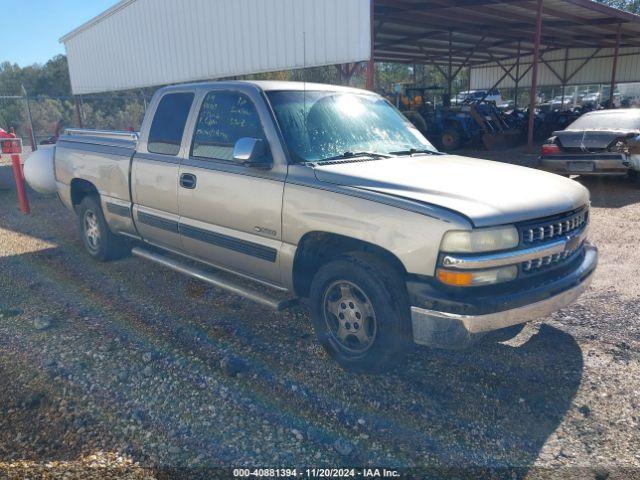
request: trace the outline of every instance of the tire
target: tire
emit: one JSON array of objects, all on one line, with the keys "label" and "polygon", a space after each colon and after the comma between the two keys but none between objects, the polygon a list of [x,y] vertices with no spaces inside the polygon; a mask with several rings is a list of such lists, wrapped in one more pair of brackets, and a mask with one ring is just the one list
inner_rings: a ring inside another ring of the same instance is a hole
[{"label": "tire", "polygon": [[370,254],[356,253],[343,256],[326,264],[319,269],[312,282],[310,292],[313,325],[319,342],[327,352],[334,359],[346,370],[359,373],[380,373],[391,369],[402,362],[413,345],[412,340],[409,303],[402,276],[395,268]]},{"label": "tire", "polygon": [[461,147],[462,141],[460,133],[455,129],[448,128],[444,130],[441,135],[441,139],[442,149],[447,152],[456,150]]},{"label": "tire", "polygon": [[101,262],[105,262],[123,257],[128,253],[128,248],[126,242],[121,238],[111,232],[104,217],[98,196],[94,195],[88,195],[82,199],[77,209],[78,217],[78,223],[84,247],[91,257]]}]

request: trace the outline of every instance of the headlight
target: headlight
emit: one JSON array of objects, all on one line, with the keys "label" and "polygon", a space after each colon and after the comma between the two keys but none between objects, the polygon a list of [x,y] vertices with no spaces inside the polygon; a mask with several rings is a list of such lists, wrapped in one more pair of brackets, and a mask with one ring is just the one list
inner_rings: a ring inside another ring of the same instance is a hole
[{"label": "headlight", "polygon": [[479,229],[468,231],[453,231],[447,232],[443,238],[441,246],[441,251],[451,253],[476,253],[510,249],[518,246],[519,242],[519,235],[517,230],[514,226],[483,229]]},{"label": "headlight", "polygon": [[442,269],[438,269],[437,274],[437,278],[443,283],[447,285],[459,287],[477,286],[490,285],[514,280],[518,274],[518,266],[508,266],[487,270],[465,271],[458,271]]}]

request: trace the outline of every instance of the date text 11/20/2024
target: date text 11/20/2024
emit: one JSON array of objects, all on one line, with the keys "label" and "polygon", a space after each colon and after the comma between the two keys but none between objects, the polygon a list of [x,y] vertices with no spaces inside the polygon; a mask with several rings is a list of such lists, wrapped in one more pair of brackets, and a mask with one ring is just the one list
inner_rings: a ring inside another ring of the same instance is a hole
[{"label": "date text 11/20/2024", "polygon": [[384,468],[363,468],[359,469],[353,468],[322,468],[290,469],[282,468],[280,469],[269,468],[265,469],[234,469],[233,474],[234,478],[248,478],[252,477],[261,478],[294,478],[298,477],[307,478],[400,478],[400,474],[397,470],[393,470]]}]

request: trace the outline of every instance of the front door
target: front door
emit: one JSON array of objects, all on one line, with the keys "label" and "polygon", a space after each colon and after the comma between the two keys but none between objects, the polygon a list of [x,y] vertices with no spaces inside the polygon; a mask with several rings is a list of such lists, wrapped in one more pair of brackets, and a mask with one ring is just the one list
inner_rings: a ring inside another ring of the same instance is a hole
[{"label": "front door", "polygon": [[[200,109],[192,139],[189,158],[183,161],[180,167],[180,184],[178,195],[180,218],[180,231],[183,249],[190,254],[209,263],[276,285],[280,285],[279,252],[281,245],[281,214],[286,165],[264,103],[254,91],[239,86],[238,90],[214,89],[203,94]],[[274,160],[273,168],[267,171],[250,168],[233,160],[234,142],[243,137],[259,138],[267,142]]]}]

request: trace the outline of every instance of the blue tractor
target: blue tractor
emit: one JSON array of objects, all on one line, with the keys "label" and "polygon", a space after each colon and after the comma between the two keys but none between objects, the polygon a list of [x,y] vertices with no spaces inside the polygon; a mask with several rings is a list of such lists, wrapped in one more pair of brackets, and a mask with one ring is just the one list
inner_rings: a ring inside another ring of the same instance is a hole
[{"label": "blue tractor", "polygon": [[514,146],[522,140],[522,130],[510,124],[493,102],[477,101],[473,100],[452,106],[444,93],[444,89],[438,86],[426,87],[412,87],[406,86],[404,95],[396,94],[395,103],[410,121],[433,143],[445,152],[454,151],[466,145],[482,143],[488,149],[494,149]]}]

